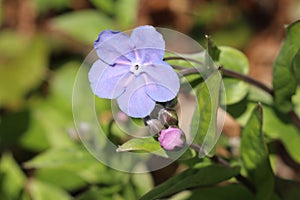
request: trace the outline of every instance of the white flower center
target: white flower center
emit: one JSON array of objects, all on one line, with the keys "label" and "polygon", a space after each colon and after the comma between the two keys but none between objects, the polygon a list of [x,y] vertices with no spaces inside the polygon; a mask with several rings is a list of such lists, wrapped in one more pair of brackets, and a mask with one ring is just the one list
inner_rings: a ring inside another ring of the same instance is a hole
[{"label": "white flower center", "polygon": [[137,77],[143,70],[143,69],[142,65],[138,64],[139,63],[136,63],[132,64],[132,65],[130,69],[130,71],[136,75]]}]

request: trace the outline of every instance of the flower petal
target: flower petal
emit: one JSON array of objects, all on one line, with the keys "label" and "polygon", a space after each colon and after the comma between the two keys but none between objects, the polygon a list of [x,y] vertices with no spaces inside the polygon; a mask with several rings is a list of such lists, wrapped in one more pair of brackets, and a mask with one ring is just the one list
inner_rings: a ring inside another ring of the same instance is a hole
[{"label": "flower petal", "polygon": [[133,50],[134,46],[134,45],[128,35],[124,33],[117,31],[105,30],[100,33],[97,40],[95,41],[94,46],[98,55],[100,59],[108,64],[113,65],[115,62],[115,60],[128,53]]},{"label": "flower petal", "polygon": [[[162,36],[159,32],[157,32],[153,26],[145,25],[147,26],[141,26],[134,29],[130,37],[135,45],[135,47],[138,51],[139,53],[137,54],[143,54],[139,56],[143,58],[147,55],[151,57],[157,57],[160,60],[162,60],[164,55],[165,47],[165,42]],[[143,62],[147,62],[151,61],[151,58],[149,59]]]},{"label": "flower petal", "polygon": [[161,64],[156,65],[152,66],[149,66],[145,67],[144,72],[147,73],[143,76],[147,76],[146,81],[147,81],[146,86],[146,91],[149,96],[154,100],[160,102],[165,102],[174,99],[179,91],[180,85],[179,77],[172,67],[166,63],[161,62],[163,63]]},{"label": "flower petal", "polygon": [[130,75],[129,68],[128,66],[120,65],[110,66],[106,64],[100,60],[97,60],[92,66],[92,67],[89,73],[89,79],[91,86],[92,89],[94,93],[95,94],[101,98],[105,98],[112,99],[116,98],[122,94],[124,92],[125,88],[125,83],[127,79]]},{"label": "flower petal", "polygon": [[144,87],[144,81],[142,76],[137,76],[139,77],[134,77],[133,79],[128,85],[125,91],[122,95],[117,98],[117,101],[121,110],[127,114],[129,116],[137,118],[143,118],[150,114],[153,109],[154,109],[155,105],[155,103],[147,94]]}]

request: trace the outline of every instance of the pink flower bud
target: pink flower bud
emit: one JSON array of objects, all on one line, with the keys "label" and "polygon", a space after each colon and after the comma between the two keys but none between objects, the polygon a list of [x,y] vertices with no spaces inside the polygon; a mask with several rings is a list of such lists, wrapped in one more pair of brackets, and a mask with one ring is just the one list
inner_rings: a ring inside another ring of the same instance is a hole
[{"label": "pink flower bud", "polygon": [[161,131],[158,139],[163,149],[170,151],[175,150],[184,146],[185,142],[185,136],[182,130],[176,127],[170,127],[167,129],[165,129]]}]

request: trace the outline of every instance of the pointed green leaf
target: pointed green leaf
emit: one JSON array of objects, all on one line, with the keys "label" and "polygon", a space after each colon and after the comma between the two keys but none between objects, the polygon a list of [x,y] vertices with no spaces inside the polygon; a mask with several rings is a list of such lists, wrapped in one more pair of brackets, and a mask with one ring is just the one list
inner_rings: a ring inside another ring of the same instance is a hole
[{"label": "pointed green leaf", "polygon": [[241,148],[241,158],[245,169],[247,173],[247,176],[251,182],[252,182],[256,189],[256,194],[258,199],[270,199],[272,195],[274,186],[274,176],[270,164],[269,160],[268,153],[264,140],[262,130],[262,107],[259,103],[258,108],[253,111],[251,116],[246,125],[242,133]]},{"label": "pointed green leaf", "polygon": [[83,187],[88,183],[85,181],[74,171],[62,168],[43,168],[35,171],[35,178],[41,181],[46,182],[50,184],[56,185],[58,187],[68,191],[72,191],[77,190]]},{"label": "pointed green leaf", "polygon": [[159,185],[149,192],[143,196],[140,200],[152,200],[161,198],[169,196],[176,193],[190,188],[197,187],[205,187],[213,185],[225,180],[226,180],[239,174],[240,168],[238,167],[227,167],[216,165],[207,166],[198,168],[194,167],[187,170],[171,178],[163,183]]},{"label": "pointed green leaf", "polygon": [[123,29],[128,28],[134,24],[136,24],[138,11],[138,1],[136,0],[119,0],[117,4],[115,6],[115,12],[119,27],[122,27]]},{"label": "pointed green leaf", "polygon": [[73,197],[69,196],[67,192],[59,188],[54,185],[44,182],[33,179],[29,182],[28,187],[28,189],[31,197],[35,200],[55,199],[64,200],[71,200],[72,198]]},{"label": "pointed green leaf", "polygon": [[96,0],[91,0],[91,3],[100,10],[103,11],[108,12],[106,13],[113,14],[114,12],[114,6],[115,2],[114,1],[110,1]]},{"label": "pointed green leaf", "polygon": [[287,122],[287,120],[288,116],[281,114],[276,113],[276,108],[269,107],[265,107],[264,112],[264,122],[263,126],[265,134],[269,137],[273,139],[277,139],[281,140],[281,141],[290,155],[296,162],[300,163],[300,154],[297,152],[300,152],[300,131],[291,123]]},{"label": "pointed green leaf", "polygon": [[298,85],[300,85],[300,48],[297,53],[293,59],[293,72],[296,78]]},{"label": "pointed green leaf", "polygon": [[[240,73],[244,75],[247,75],[249,71],[249,63],[247,57],[240,51],[234,48],[225,46],[221,46],[220,49],[221,50],[220,57],[218,63],[226,69],[227,69]],[[234,104],[240,101],[248,94],[249,90],[249,85],[243,81],[237,79],[224,76],[223,80],[226,93],[226,99],[224,99],[225,103],[228,105]]]},{"label": "pointed green leaf", "polygon": [[82,11],[70,12],[52,19],[51,23],[53,27],[54,27],[67,34],[78,41],[92,46],[93,42],[97,39],[98,34],[103,30],[107,29],[113,26],[112,20],[102,13],[100,13],[95,10],[84,10]]},{"label": "pointed green leaf", "polygon": [[149,137],[145,138],[137,138],[131,139],[126,142],[118,147],[117,152],[134,151],[142,151],[152,153],[165,157],[167,157],[167,156],[166,152],[162,149],[159,142],[152,137]]},{"label": "pointed green leaf", "polygon": [[195,110],[190,128],[190,130],[192,137],[195,137],[194,142],[202,147],[203,152],[199,152],[199,156],[203,156],[210,152],[213,147],[218,139],[217,118],[217,112],[219,107],[220,101],[219,103],[221,89],[221,85],[222,77],[217,69],[206,81],[200,84],[196,92],[197,100],[197,106]]},{"label": "pointed green leaf", "polygon": [[213,61],[217,61],[219,60],[220,52],[221,52],[220,50],[215,43],[211,38],[210,36],[206,35],[207,43],[207,49],[208,53],[213,60]]},{"label": "pointed green leaf", "polygon": [[27,168],[55,168],[59,167],[67,169],[81,169],[98,162],[87,150],[80,146],[74,146],[74,147],[50,149],[36,156],[36,157],[29,161],[23,164]]},{"label": "pointed green leaf", "polygon": [[5,153],[4,155],[3,153],[0,163],[0,199],[19,199],[22,191],[25,185],[26,178],[19,166],[14,159],[11,154],[9,154]]},{"label": "pointed green leaf", "polygon": [[294,64],[298,62],[297,54],[300,48],[300,21],[297,21],[287,27],[286,32],[286,37],[274,65],[273,76],[273,80],[274,98],[276,106],[279,111],[286,113],[293,109],[293,105],[291,101],[292,96],[295,94],[296,86],[297,85],[296,80],[295,70],[299,71],[299,66],[295,68]]},{"label": "pointed green leaf", "polygon": [[39,85],[43,80],[46,74],[47,69],[48,49],[47,43],[44,38],[37,36],[33,39],[29,39],[21,35],[14,32],[6,31],[2,31],[0,34],[0,53],[1,57],[0,72],[0,107],[7,105],[13,105],[22,102],[22,100],[28,92]]}]

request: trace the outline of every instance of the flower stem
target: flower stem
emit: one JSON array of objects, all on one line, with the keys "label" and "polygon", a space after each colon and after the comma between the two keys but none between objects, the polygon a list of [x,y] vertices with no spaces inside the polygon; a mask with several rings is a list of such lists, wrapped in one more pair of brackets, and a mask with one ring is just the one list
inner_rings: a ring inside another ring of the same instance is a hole
[{"label": "flower stem", "polygon": [[[221,66],[217,69],[221,71],[223,75],[239,79],[244,81],[248,83],[261,89],[269,94],[274,98],[274,90],[273,90],[264,84],[246,75],[227,69],[225,69],[225,68]],[[198,68],[188,68],[180,70],[179,73],[182,76],[186,76],[192,74],[196,74],[200,72],[198,71],[204,70],[200,67],[196,67]],[[292,123],[300,130],[300,119],[296,112],[293,110],[291,110],[288,114]],[[180,57],[168,57],[164,59],[167,60],[174,60],[176,59],[185,60],[197,63],[198,64],[202,64],[202,63],[196,60],[188,58],[189,59],[185,59]]]},{"label": "flower stem", "polygon": [[221,66],[217,69],[220,70],[224,75],[228,76],[242,80],[263,90],[268,93],[273,97],[274,95],[274,91],[270,88],[262,83],[250,77],[234,71],[226,69],[222,66]]}]

